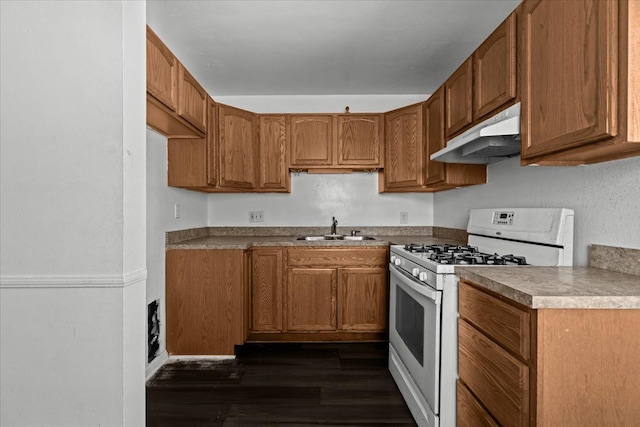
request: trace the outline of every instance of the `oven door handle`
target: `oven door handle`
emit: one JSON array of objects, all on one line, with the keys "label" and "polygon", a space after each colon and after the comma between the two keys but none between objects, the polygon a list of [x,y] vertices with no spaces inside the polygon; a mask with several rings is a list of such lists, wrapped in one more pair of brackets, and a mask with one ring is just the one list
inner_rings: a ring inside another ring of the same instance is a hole
[{"label": "oven door handle", "polygon": [[418,279],[408,275],[394,265],[390,263],[390,272],[395,276],[401,281],[403,285],[424,296],[432,300],[434,304],[439,305],[441,304],[442,293],[437,291],[426,284],[417,284],[416,282]]}]

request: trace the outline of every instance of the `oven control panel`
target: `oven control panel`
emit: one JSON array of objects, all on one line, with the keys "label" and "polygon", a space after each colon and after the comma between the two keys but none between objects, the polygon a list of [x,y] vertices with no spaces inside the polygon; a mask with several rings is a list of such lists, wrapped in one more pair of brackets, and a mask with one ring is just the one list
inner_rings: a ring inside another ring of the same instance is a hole
[{"label": "oven control panel", "polygon": [[512,225],[513,223],[514,216],[514,212],[500,211],[495,211],[493,214],[492,224],[503,225]]}]

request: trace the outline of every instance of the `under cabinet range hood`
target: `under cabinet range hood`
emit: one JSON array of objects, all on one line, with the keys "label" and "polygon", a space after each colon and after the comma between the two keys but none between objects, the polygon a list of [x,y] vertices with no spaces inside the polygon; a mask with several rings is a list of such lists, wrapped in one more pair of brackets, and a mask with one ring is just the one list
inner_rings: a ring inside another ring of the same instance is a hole
[{"label": "under cabinet range hood", "polygon": [[516,155],[520,153],[520,102],[504,110],[448,141],[446,147],[430,156],[431,160],[447,163],[462,163],[483,164],[492,163]]}]

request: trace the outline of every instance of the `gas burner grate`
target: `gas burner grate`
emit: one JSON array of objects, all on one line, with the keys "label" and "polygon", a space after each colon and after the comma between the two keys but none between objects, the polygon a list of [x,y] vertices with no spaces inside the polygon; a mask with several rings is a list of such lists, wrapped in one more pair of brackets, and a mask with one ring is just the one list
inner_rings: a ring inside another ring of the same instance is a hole
[{"label": "gas burner grate", "polygon": [[440,254],[450,254],[473,253],[478,253],[478,248],[474,246],[464,245],[465,246],[442,244],[436,245],[432,245],[418,244],[413,243],[405,245],[404,249],[410,252],[415,253]]},{"label": "gas burner grate", "polygon": [[491,254],[479,252],[478,247],[469,245],[451,245],[445,244],[431,245],[410,243],[403,247],[407,252],[423,254],[430,260],[439,264],[472,265],[527,265],[525,256],[517,256],[512,254],[506,255]]}]

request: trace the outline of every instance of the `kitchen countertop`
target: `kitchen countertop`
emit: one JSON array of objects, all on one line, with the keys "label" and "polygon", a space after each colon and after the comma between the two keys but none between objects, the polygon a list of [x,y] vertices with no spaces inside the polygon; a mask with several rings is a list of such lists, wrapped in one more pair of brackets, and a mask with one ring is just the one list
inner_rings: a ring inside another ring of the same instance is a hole
[{"label": "kitchen countertop", "polygon": [[429,244],[464,244],[464,242],[427,235],[394,235],[390,236],[372,236],[375,240],[352,241],[348,240],[325,240],[315,241],[297,240],[297,236],[208,236],[167,244],[166,249],[249,249],[253,247],[270,247],[274,246],[317,247],[386,247],[392,244],[422,243]]},{"label": "kitchen countertop", "polygon": [[640,309],[640,276],[591,267],[539,267],[531,266],[495,267],[487,266],[477,267],[455,267],[455,274],[517,302],[534,309],[561,309],[565,308],[588,309]]}]

